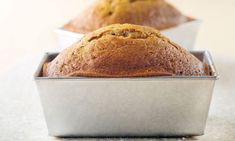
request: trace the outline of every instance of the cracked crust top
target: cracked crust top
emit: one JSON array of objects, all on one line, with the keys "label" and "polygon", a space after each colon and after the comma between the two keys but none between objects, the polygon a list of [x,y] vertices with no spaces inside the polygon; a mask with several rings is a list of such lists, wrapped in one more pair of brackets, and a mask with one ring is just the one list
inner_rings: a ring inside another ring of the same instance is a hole
[{"label": "cracked crust top", "polygon": [[149,27],[127,24],[115,24],[100,29],[86,35],[84,38],[63,51],[52,61],[44,65],[44,76],[52,77],[71,76],[107,77],[137,77],[167,75],[175,75],[196,76],[207,75],[206,65],[201,62],[186,50],[173,43],[168,39],[163,36],[156,30]]},{"label": "cracked crust top", "polygon": [[77,17],[64,26],[64,29],[75,32],[83,33],[87,33],[108,25],[112,24],[121,23],[119,24],[127,23],[148,26],[155,28],[159,30],[165,29],[176,26],[189,20],[186,16],[182,15],[180,11],[175,8],[164,0],[96,0],[96,2],[85,10]]}]

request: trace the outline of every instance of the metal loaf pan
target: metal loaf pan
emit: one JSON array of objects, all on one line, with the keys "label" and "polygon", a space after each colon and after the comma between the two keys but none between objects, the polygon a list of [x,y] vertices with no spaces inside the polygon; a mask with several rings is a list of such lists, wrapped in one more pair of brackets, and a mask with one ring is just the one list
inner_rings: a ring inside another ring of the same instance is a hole
[{"label": "metal loaf pan", "polygon": [[[196,39],[199,27],[200,27],[201,21],[199,20],[193,20],[179,25],[178,26],[167,29],[161,31],[161,33],[173,41],[181,46],[187,48],[185,49],[191,50],[195,47],[194,46]],[[68,47],[80,39],[85,35],[81,33],[77,33],[65,30],[63,28],[59,28],[54,31],[57,34],[60,46],[60,50],[61,50]]]},{"label": "metal loaf pan", "polygon": [[49,135],[63,137],[124,137],[133,136],[137,137],[148,136],[196,136],[204,133],[210,103],[215,81],[219,78],[210,55],[207,51],[201,51],[197,52],[191,52],[199,59],[209,65],[212,73],[212,76],[168,76],[150,77],[128,78],[91,78],[87,77],[49,78],[41,76],[42,65],[46,62],[52,60],[58,53],[46,53],[35,74],[35,80],[41,100],[48,129]]}]

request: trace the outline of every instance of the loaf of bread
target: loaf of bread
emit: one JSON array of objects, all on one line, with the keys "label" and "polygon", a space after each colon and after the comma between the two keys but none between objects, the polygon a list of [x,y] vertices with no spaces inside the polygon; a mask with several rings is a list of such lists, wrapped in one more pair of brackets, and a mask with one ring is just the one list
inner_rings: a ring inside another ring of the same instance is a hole
[{"label": "loaf of bread", "polygon": [[164,0],[96,0],[93,4],[82,12],[79,16],[72,20],[64,26],[64,29],[74,32],[87,33],[108,25],[120,23],[120,24],[127,23],[141,25],[145,26],[149,26],[159,30],[170,28],[186,22],[189,20],[186,16],[182,15],[181,12],[171,5]]},{"label": "loaf of bread", "polygon": [[181,76],[198,76],[207,75],[208,73],[207,65],[204,64],[186,50],[180,47],[162,35],[158,31],[153,28],[143,26],[127,24],[117,24],[108,26],[87,34],[84,38],[63,51],[52,61],[44,65],[43,74],[47,77],[72,77],[76,76],[97,77],[135,77],[158,76],[170,76],[174,75]]}]

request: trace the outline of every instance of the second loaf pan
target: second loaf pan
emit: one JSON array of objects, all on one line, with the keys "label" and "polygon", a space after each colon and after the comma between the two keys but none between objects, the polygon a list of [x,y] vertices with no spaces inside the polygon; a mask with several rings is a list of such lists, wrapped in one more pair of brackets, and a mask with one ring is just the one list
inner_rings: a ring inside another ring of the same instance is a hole
[{"label": "second loaf pan", "polygon": [[58,53],[46,53],[35,74],[35,80],[39,93],[49,133],[50,136],[69,137],[108,137],[113,136],[117,137],[138,136],[189,136],[202,135],[204,132],[210,103],[215,81],[219,78],[211,58],[208,52],[204,51],[201,52],[192,52],[197,58],[206,63],[209,64],[212,74],[211,76],[200,76],[196,77],[184,76],[170,76],[150,77],[128,78],[97,78],[81,77],[49,78],[41,76],[42,66],[45,62],[52,60]]}]

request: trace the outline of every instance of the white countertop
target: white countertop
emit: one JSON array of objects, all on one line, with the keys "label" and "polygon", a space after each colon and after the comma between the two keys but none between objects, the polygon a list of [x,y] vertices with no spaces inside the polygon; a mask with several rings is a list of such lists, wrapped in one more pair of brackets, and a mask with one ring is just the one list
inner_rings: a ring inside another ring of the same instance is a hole
[{"label": "white countertop", "polygon": [[199,50],[210,50],[221,76],[220,80],[217,81],[214,92],[205,134],[204,136],[185,139],[93,139],[59,139],[47,136],[47,130],[42,111],[38,95],[33,80],[32,75],[39,60],[41,53],[49,49],[53,49],[58,46],[55,34],[51,31],[56,28],[59,27],[76,15],[83,8],[84,3],[91,0],[84,1],[80,0],[42,0],[38,1],[26,0],[2,0],[0,3],[0,78],[0,141],[54,141],[61,140],[65,141],[76,140],[80,141],[105,140],[109,141],[124,140],[146,140],[150,141],[155,140],[172,141],[187,140],[192,141],[196,140],[201,141],[235,141],[235,54],[234,56],[235,48],[235,25],[235,0],[169,0],[185,13],[197,17],[203,21],[196,45]]}]

